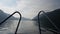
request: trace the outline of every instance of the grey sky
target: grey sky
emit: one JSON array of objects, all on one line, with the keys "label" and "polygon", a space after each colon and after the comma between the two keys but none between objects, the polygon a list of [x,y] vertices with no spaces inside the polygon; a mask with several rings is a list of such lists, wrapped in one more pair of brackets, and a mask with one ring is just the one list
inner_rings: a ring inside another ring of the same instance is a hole
[{"label": "grey sky", "polygon": [[[4,10],[4,12],[11,14],[12,13],[16,10],[20,11],[22,13],[23,17],[30,18],[32,18],[37,15],[37,13],[41,10],[47,11],[51,11],[55,9],[60,8],[60,0],[8,0],[10,1],[6,0],[0,0],[0,9]],[[17,15],[16,14],[16,16],[17,16]]]}]

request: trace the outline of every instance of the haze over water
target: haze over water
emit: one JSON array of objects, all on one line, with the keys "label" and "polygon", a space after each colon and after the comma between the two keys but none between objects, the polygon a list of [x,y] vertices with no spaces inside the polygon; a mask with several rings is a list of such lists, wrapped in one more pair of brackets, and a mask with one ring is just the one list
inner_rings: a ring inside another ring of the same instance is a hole
[{"label": "haze over water", "polygon": [[[18,33],[23,34],[39,34],[39,30],[37,25],[36,27],[35,21],[31,21],[27,20],[28,21],[24,20],[22,21],[21,21],[18,31]],[[8,19],[4,24],[0,25],[3,27],[0,27],[0,34],[14,34],[18,21],[19,20],[12,20],[8,21]],[[47,32],[50,34],[51,34],[51,32]],[[44,32],[43,31],[43,33],[44,33]]]}]

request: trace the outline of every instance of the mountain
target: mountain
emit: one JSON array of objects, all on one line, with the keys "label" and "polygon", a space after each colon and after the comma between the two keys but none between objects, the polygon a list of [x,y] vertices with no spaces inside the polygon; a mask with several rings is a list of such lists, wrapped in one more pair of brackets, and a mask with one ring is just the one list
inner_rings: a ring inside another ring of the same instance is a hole
[{"label": "mountain", "polygon": [[[26,21],[27,20],[31,20],[31,19],[23,17],[20,19],[24,21],[25,20]],[[17,19],[19,19],[18,17]]]},{"label": "mountain", "polygon": [[[7,18],[9,15],[10,17],[10,14],[4,13],[1,9],[0,11],[0,22]],[[17,20],[20,19],[13,16],[7,20]],[[22,16],[22,20],[30,20],[30,19],[23,17]]]},{"label": "mountain", "polygon": [[23,17],[22,16],[22,20],[31,20],[31,19]]},{"label": "mountain", "polygon": [[[7,20],[8,21],[2,22],[4,20],[11,15],[10,14],[8,14],[2,11],[2,10],[0,10],[0,27],[4,28],[3,27],[7,27],[6,25],[10,26],[13,22],[18,21],[20,18],[14,17],[14,16],[12,16]],[[21,21],[24,21],[24,20],[30,20],[30,19],[23,17],[21,18]],[[2,22],[2,23],[1,23]]]},{"label": "mountain", "polygon": [[[39,19],[40,19],[40,23],[42,28],[43,27],[48,29],[52,29],[57,31],[60,30],[60,9],[57,9],[50,12],[46,12],[46,14],[49,17],[49,19],[43,14],[40,15]],[[38,16],[34,17],[32,20],[35,20],[37,22],[38,19],[37,18],[38,18]],[[48,20],[50,19],[51,21]],[[52,24],[52,23],[54,23]],[[55,24],[53,25],[53,24]],[[57,26],[55,27],[55,26]],[[57,27],[57,28],[56,28]]]},{"label": "mountain", "polygon": [[[1,9],[0,11],[0,22],[7,18],[9,15],[10,17],[10,14],[4,13]],[[18,19],[13,16],[9,19],[7,20],[13,20]]]}]

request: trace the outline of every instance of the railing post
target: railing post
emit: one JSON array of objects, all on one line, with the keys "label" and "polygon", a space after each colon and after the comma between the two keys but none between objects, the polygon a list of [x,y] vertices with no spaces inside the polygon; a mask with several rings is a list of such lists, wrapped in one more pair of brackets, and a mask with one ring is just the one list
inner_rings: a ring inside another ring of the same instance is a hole
[{"label": "railing post", "polygon": [[40,34],[41,34],[41,31],[40,20],[39,16],[41,12],[43,12],[44,14],[45,17],[46,15],[46,17],[54,27],[58,30],[60,29],[51,21],[51,20],[45,13],[46,12],[42,11],[41,10],[38,14],[38,20],[39,30]]},{"label": "railing post", "polygon": [[39,14],[40,16],[41,10],[38,14],[38,24],[39,30],[39,34],[41,34],[40,23]]},{"label": "railing post", "polygon": [[19,26],[20,22],[22,17],[20,12],[17,11],[15,12],[5,19],[0,23],[0,25],[1,25],[12,16],[16,13],[18,13],[20,16],[19,22],[18,22],[15,33],[13,34],[17,34],[17,33]]}]

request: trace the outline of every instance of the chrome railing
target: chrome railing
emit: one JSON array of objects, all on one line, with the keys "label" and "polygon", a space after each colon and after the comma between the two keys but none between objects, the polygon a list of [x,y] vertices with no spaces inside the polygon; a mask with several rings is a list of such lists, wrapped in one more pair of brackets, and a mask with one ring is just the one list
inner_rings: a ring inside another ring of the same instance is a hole
[{"label": "chrome railing", "polygon": [[[46,14],[44,11],[40,11],[38,14],[38,21],[39,29],[39,33],[41,34],[41,29],[40,22],[40,18],[39,17],[41,12],[45,13],[44,14],[45,17],[46,15],[46,17],[54,27],[58,30],[60,29],[53,23],[53,22]],[[18,34],[17,33],[19,26],[20,22],[22,17],[20,12],[17,11],[15,12],[8,17],[0,23],[0,25],[1,25],[12,16],[16,13],[18,13],[20,16],[19,22],[18,23],[14,34]]]},{"label": "chrome railing", "polygon": [[[58,31],[59,29],[53,22],[46,14],[44,11],[40,11],[38,14],[38,20],[39,30],[40,34],[41,34],[41,29],[40,22],[40,18],[39,17],[41,12],[45,13],[43,14],[50,22]],[[55,32],[57,31],[52,30]]]},{"label": "chrome railing", "polygon": [[17,33],[19,26],[20,22],[22,17],[20,12],[17,11],[15,12],[5,19],[0,23],[0,25],[1,25],[12,16],[16,13],[18,13],[20,16],[19,22],[18,23],[14,34],[18,34]]}]

